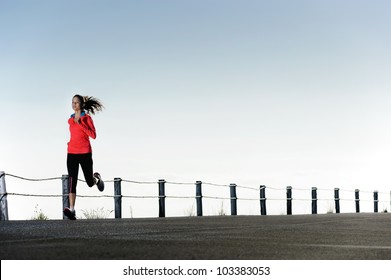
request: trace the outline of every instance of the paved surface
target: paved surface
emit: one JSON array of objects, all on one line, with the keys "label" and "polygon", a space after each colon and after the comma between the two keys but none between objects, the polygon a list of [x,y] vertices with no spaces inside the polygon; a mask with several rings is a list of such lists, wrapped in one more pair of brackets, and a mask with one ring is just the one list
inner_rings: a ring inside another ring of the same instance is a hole
[{"label": "paved surface", "polygon": [[340,259],[391,259],[391,213],[367,213],[354,214],[294,215],[292,216],[233,216],[136,219],[106,220],[91,220],[7,221],[0,222],[0,259],[91,259],[179,259],[183,260],[198,259],[271,259],[283,260]]}]

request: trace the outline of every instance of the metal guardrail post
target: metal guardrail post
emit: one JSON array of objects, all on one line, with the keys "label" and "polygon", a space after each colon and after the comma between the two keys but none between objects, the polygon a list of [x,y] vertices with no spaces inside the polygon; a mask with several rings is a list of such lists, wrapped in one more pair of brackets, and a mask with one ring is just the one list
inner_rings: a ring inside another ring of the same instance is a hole
[{"label": "metal guardrail post", "polygon": [[377,213],[378,213],[378,201],[379,203],[378,196],[378,191],[374,191],[374,212]]},{"label": "metal guardrail post", "polygon": [[231,209],[231,215],[237,215],[237,203],[236,186],[238,185],[234,184],[230,184],[230,191]]},{"label": "metal guardrail post", "polygon": [[336,213],[340,213],[340,203],[339,192],[339,188],[335,188],[334,191],[335,207],[335,209]]},{"label": "metal guardrail post", "polygon": [[158,183],[159,187],[159,217],[165,217],[165,197],[166,199],[165,192],[165,185],[166,181],[164,179],[160,179]]},{"label": "metal guardrail post", "polygon": [[360,204],[359,193],[359,189],[355,189],[355,201],[356,213],[359,213],[360,211]]},{"label": "metal guardrail post", "polygon": [[203,215],[202,200],[202,182],[200,181],[196,181],[196,198],[197,216],[201,216]]},{"label": "metal guardrail post", "polygon": [[266,197],[265,192],[266,186],[262,185],[260,187],[260,201],[261,215],[267,215],[266,206]]},{"label": "metal guardrail post", "polygon": [[5,178],[5,173],[4,171],[0,171],[0,220],[4,221],[9,219],[8,214],[8,209],[7,196]]},{"label": "metal guardrail post", "polygon": [[[69,201],[69,175],[62,175],[62,209],[68,208],[70,206]],[[63,214],[62,213],[63,219],[67,219],[67,217]]]},{"label": "metal guardrail post", "polygon": [[120,178],[114,178],[114,195],[115,213],[115,218],[117,219],[121,219],[122,217],[122,202],[121,185],[122,179]]},{"label": "metal guardrail post", "polygon": [[291,186],[287,186],[287,193],[286,191],[287,197],[287,215],[292,215],[292,188]]},{"label": "metal guardrail post", "polygon": [[317,189],[318,188],[314,187],[312,189],[312,214],[317,214]]}]

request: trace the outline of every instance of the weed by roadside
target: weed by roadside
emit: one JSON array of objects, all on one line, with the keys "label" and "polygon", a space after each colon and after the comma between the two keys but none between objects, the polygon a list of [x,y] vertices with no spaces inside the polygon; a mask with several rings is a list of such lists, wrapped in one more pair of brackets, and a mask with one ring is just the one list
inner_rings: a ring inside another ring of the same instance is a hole
[{"label": "weed by roadside", "polygon": [[49,219],[48,216],[47,216],[43,213],[42,209],[38,209],[38,204],[35,206],[34,215],[31,219],[34,220],[47,220]]},{"label": "weed by roadside", "polygon": [[81,210],[81,211],[83,214],[85,219],[105,219],[109,217],[109,215],[114,211],[112,210],[105,210],[104,207],[101,207],[101,208],[86,210]]}]

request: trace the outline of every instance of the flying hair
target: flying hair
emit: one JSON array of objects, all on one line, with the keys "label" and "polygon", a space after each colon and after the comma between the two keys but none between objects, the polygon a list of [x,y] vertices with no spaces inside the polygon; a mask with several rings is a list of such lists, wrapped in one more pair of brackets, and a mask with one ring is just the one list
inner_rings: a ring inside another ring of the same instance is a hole
[{"label": "flying hair", "polygon": [[104,107],[102,103],[99,99],[95,98],[92,96],[82,96],[77,94],[77,95],[73,96],[79,99],[81,106],[81,108],[87,112],[89,114],[95,114],[95,113],[103,110],[105,108]]}]

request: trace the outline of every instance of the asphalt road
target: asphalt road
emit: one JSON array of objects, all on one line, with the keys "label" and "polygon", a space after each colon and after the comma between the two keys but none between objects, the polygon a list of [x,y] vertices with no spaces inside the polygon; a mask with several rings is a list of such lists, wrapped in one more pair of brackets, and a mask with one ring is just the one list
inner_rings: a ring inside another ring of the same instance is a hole
[{"label": "asphalt road", "polygon": [[266,259],[271,260],[337,260],[341,259],[360,260],[375,259],[373,260],[391,259],[391,213],[362,213],[356,214],[293,215],[289,216],[230,216],[130,219],[81,220],[17,221],[0,221],[0,238],[1,242],[0,255],[1,260],[14,259],[59,259],[63,260],[76,259],[108,260],[112,259],[133,260],[161,260],[166,259],[195,260],[226,260]]}]

